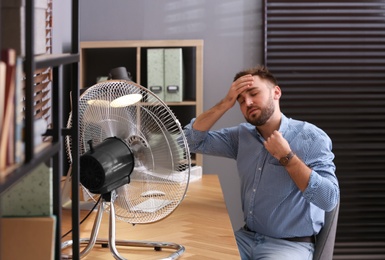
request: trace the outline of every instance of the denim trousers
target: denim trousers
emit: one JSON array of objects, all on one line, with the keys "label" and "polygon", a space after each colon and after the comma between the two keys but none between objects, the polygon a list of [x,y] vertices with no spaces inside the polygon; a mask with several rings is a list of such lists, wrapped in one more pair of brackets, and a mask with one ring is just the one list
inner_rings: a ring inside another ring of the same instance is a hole
[{"label": "denim trousers", "polygon": [[247,231],[242,228],[235,232],[236,241],[239,249],[240,255],[242,260],[312,260],[314,251],[314,243],[288,241],[283,239],[278,239],[262,235],[251,231]]}]

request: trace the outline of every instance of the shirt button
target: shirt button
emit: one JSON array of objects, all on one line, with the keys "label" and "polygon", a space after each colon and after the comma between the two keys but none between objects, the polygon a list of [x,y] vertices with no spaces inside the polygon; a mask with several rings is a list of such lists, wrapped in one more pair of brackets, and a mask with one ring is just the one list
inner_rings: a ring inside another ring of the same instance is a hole
[{"label": "shirt button", "polygon": [[252,211],[248,212],[251,214],[252,214]]},{"label": "shirt button", "polygon": [[258,168],[259,171],[261,171],[261,168]]},{"label": "shirt button", "polygon": [[256,189],[253,189],[253,192],[256,192]]}]

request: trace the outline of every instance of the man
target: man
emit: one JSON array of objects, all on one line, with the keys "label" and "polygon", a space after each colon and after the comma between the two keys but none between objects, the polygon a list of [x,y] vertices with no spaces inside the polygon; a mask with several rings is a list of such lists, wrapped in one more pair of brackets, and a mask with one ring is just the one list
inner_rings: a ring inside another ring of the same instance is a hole
[{"label": "man", "polygon": [[[274,76],[262,65],[237,74],[226,96],[217,104],[194,119],[184,129],[191,152],[231,158],[236,160],[241,186],[242,207],[244,214],[245,226],[234,233],[242,259],[270,259],[274,260],[301,259],[312,259],[314,248],[314,237],[323,226],[325,211],[330,211],[337,205],[339,198],[339,187],[335,172],[334,157],[331,140],[324,131],[309,123],[288,118],[281,112],[279,101],[282,93]],[[210,129],[237,101],[247,122],[239,125],[214,131]]]}]

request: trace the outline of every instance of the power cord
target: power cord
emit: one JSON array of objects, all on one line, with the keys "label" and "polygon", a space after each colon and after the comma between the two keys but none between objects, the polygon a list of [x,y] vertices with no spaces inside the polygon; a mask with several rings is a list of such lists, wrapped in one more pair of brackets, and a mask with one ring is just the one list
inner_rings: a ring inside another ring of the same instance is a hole
[{"label": "power cord", "polygon": [[[98,200],[97,201],[92,208],[84,218],[80,221],[80,225],[86,220],[95,209],[97,205],[98,205],[100,201],[102,196],[99,196]],[[72,232],[72,229],[71,229],[63,235],[62,236],[63,239],[65,237]]]}]

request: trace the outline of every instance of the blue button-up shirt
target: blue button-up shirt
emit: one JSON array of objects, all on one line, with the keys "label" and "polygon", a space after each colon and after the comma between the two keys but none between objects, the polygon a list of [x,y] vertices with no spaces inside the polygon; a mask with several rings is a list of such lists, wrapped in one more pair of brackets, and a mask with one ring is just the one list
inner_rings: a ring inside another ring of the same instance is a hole
[{"label": "blue button-up shirt", "polygon": [[310,236],[319,232],[323,225],[325,211],[331,211],[337,204],[339,197],[339,185],[335,174],[334,155],[332,151],[332,142],[325,132],[312,124],[288,118],[282,114],[281,124],[279,130],[290,145],[292,151],[312,169],[309,183],[305,191],[301,192],[295,184],[284,167],[266,150],[263,144],[264,138],[260,135],[255,126],[248,123],[243,123],[237,126],[214,131],[199,131],[192,128],[195,118],[186,126],[184,130],[191,152],[231,158],[236,160],[241,186],[241,196],[245,222],[250,229],[264,235],[278,238]]}]

